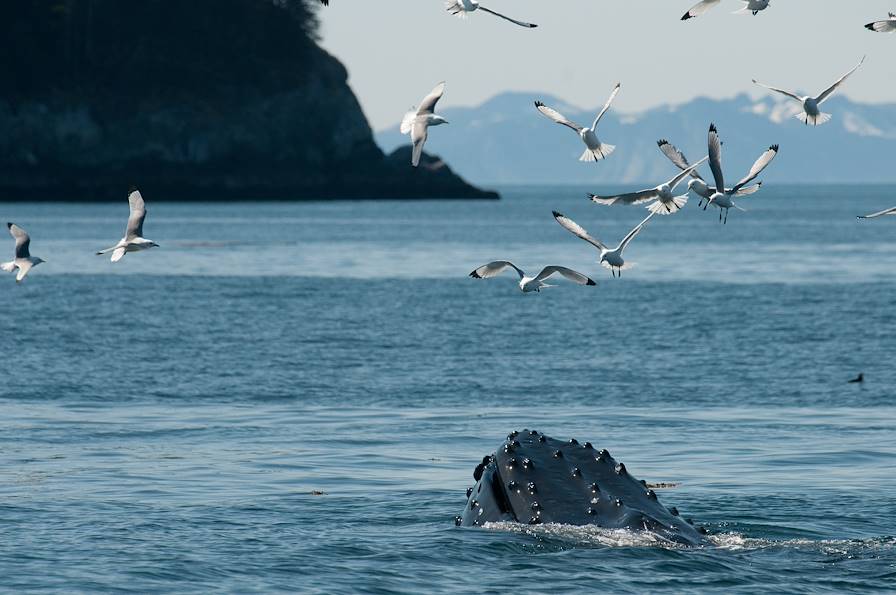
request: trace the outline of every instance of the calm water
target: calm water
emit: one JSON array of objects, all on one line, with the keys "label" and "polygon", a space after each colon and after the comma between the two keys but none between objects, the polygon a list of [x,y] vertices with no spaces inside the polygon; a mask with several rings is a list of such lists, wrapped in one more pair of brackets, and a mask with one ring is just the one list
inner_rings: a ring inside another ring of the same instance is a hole
[{"label": "calm water", "polygon": [[[120,238],[128,207],[117,205],[0,205],[0,219],[17,221],[33,234],[32,253],[47,259],[21,286],[2,276],[6,380],[0,388],[0,589],[44,591],[387,592],[827,592],[896,590],[896,370],[893,366],[896,278],[896,219],[857,222],[854,215],[896,205],[888,188],[770,188],[743,202],[750,213],[732,212],[727,227],[691,204],[682,214],[653,221],[626,254],[639,265],[616,281],[596,265],[592,249],[557,226],[549,212],[558,208],[609,243],[616,243],[643,215],[642,209],[591,206],[579,188],[508,190],[500,203],[177,204],[150,203],[145,232],[163,247],[113,264],[91,252]],[[563,527],[459,529],[453,525],[477,460],[495,449],[510,430],[526,427],[606,447],[640,479],[681,483],[659,497],[712,529],[717,547],[689,550],[663,547],[642,536]],[[512,277],[476,282],[465,274],[494,258],[509,258],[528,270],[553,262],[578,268],[599,278],[598,288],[560,285],[539,295],[520,295]],[[868,381],[860,386],[845,383],[860,371]]]}]

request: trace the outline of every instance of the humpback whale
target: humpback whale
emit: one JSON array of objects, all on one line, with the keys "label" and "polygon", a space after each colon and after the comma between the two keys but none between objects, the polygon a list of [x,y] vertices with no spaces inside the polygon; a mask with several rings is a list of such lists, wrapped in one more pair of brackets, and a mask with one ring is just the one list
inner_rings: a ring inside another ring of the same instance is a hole
[{"label": "humpback whale", "polygon": [[529,524],[556,523],[574,525],[594,525],[610,529],[624,529],[649,532],[671,542],[692,546],[707,545],[706,530],[681,517],[675,507],[667,508],[659,502],[657,495],[645,482],[635,479],[621,462],[617,462],[607,450],[596,450],[590,442],[580,443],[574,439],[564,442],[528,429],[512,432],[496,452],[483,458],[474,471],[475,485],[467,490],[467,503],[462,514],[455,517],[455,525],[467,527],[481,526],[487,522],[507,521]]}]

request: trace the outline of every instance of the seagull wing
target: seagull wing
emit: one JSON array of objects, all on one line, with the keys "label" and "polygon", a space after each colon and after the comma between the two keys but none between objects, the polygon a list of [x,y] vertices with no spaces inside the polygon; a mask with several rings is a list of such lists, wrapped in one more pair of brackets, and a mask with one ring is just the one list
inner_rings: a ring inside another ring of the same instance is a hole
[{"label": "seagull wing", "polygon": [[[657,144],[663,154],[675,165],[682,170],[688,169],[690,164],[684,154],[673,145],[663,138]],[[695,170],[691,170],[690,175],[697,179],[702,180],[702,177]]]},{"label": "seagull wing", "polygon": [[413,124],[411,132],[411,137],[413,145],[412,160],[412,166],[417,167],[420,161],[425,143],[428,137],[428,125],[424,122],[420,121]]},{"label": "seagull wing", "polygon": [[559,112],[539,101],[535,101],[535,105],[538,111],[556,123],[569,127],[577,132],[580,132],[584,129],[579,125],[569,120]]},{"label": "seagull wing", "polygon": [[564,228],[581,239],[591,244],[601,251],[608,249],[606,245],[594,238],[583,228],[575,222],[564,215],[556,211],[553,211],[553,215],[556,221]]},{"label": "seagull wing", "polygon": [[132,189],[128,197],[130,212],[125,237],[131,239],[138,237],[142,237],[143,233],[143,225],[146,215],[145,203],[140,192],[136,189]]},{"label": "seagull wing", "polygon": [[752,82],[757,85],[772,91],[782,94],[802,103],[803,98],[794,92],[784,90],[766,85],[760,82],[753,78]]},{"label": "seagull wing", "polygon": [[668,183],[673,190],[678,186],[683,179],[689,176],[692,172],[709,158],[708,156],[702,159],[696,163],[688,167],[671,179]]},{"label": "seagull wing", "polygon": [[762,185],[762,182],[758,182],[758,183],[751,186],[747,186],[739,189],[734,195],[741,197],[751,195],[759,191]]},{"label": "seagull wing", "polygon": [[656,199],[659,195],[656,188],[652,188],[637,192],[605,197],[598,196],[593,194],[588,195],[593,202],[604,205],[613,205],[618,203],[632,205],[636,205]]},{"label": "seagull wing", "polygon": [[30,245],[30,237],[26,231],[13,223],[7,223],[8,229],[11,235],[15,240],[15,259],[26,259],[30,257],[30,253],[29,249]]},{"label": "seagull wing", "polygon": [[654,213],[651,213],[628,234],[622,241],[617,249],[619,250],[620,254],[624,251],[627,246],[640,232],[645,224],[650,220]]},{"label": "seagull wing", "polygon": [[869,219],[887,215],[896,215],[896,207],[895,207],[867,215],[857,217],[860,219]]},{"label": "seagull wing", "polygon": [[827,100],[841,84],[863,64],[865,60],[865,55],[861,60],[854,68],[844,75],[816,98],[816,101],[820,104]]},{"label": "seagull wing", "polygon": [[507,268],[513,268],[517,273],[521,280],[524,276],[524,272],[509,261],[493,261],[476,269],[469,274],[470,277],[480,279],[491,278],[499,275]]},{"label": "seagull wing", "polygon": [[503,19],[520,26],[527,28],[536,28],[538,25],[530,23],[516,20],[494,11],[487,8],[479,4],[479,9],[485,12],[493,15]]},{"label": "seagull wing", "polygon": [[422,115],[433,114],[436,105],[443,95],[444,93],[446,83],[442,82],[437,85],[422,101],[417,111],[417,115]]},{"label": "seagull wing", "polygon": [[864,26],[868,29],[876,32],[889,33],[896,31],[896,17],[891,12],[891,18],[887,20],[872,22]]},{"label": "seagull wing", "polygon": [[595,129],[602,118],[609,109],[610,109],[611,105],[620,91],[621,85],[620,83],[617,83],[612,92],[605,105],[594,121],[592,127],[593,131]]},{"label": "seagull wing", "polygon": [[725,188],[721,160],[721,142],[716,128],[713,122],[709,127],[708,140],[709,162],[713,174],[716,187],[719,192],[723,192]]},{"label": "seagull wing", "polygon": [[703,14],[718,4],[722,0],[703,0],[695,5],[686,13],[682,16],[681,20],[687,20],[699,16]]},{"label": "seagull wing", "polygon": [[580,285],[587,285],[592,286],[597,284],[592,279],[578,272],[568,268],[559,266],[546,266],[534,279],[536,282],[545,280],[553,274],[558,273],[569,280]]},{"label": "seagull wing", "polygon": [[757,177],[771,162],[776,156],[779,149],[779,145],[773,145],[759,157],[752,167],[749,173],[728,192],[731,194],[736,194],[745,186]]}]

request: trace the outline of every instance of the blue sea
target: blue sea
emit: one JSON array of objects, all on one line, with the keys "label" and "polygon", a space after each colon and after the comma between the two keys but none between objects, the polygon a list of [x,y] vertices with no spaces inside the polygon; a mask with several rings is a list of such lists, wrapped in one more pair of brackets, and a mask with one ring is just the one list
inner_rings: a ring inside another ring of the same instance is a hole
[{"label": "blue sea", "polygon": [[[32,253],[47,259],[19,286],[10,274],[1,277],[5,378],[0,389],[0,591],[34,592],[571,593],[831,593],[896,590],[896,218],[858,222],[854,216],[896,205],[891,188],[767,186],[720,225],[717,210],[699,211],[695,199],[678,215],[654,218],[625,254],[637,265],[616,280],[596,264],[597,252],[552,221],[551,210],[560,210],[606,242],[616,244],[646,213],[640,207],[602,207],[586,201],[586,188],[505,188],[499,202],[348,202],[197,204],[149,201],[145,235],[162,246],[114,264],[92,253],[122,237],[128,204],[1,204],[0,219],[18,222],[32,234]],[[455,528],[476,463],[497,448],[509,431],[524,427],[605,447],[639,479],[677,484],[658,495],[712,532],[711,548],[670,547],[640,534],[560,526]],[[500,257],[533,272],[547,264],[564,264],[594,276],[598,287],[579,287],[560,279],[552,289],[523,296],[513,275],[483,281],[466,277],[473,268]],[[9,237],[0,244],[4,261],[13,249]],[[864,384],[847,383],[861,371]]]}]

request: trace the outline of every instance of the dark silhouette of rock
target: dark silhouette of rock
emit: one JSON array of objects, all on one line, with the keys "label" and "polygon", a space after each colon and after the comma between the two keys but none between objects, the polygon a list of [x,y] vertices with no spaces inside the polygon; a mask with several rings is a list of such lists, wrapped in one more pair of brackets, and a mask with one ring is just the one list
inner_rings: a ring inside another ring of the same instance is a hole
[{"label": "dark silhouette of rock", "polygon": [[393,198],[497,198],[462,181],[437,159],[428,157],[419,171],[380,150],[347,79],[345,67],[315,43],[317,24],[314,11],[304,0],[140,0],[19,0],[0,4],[0,81],[0,200],[121,200],[129,184],[136,183],[155,200]]}]

